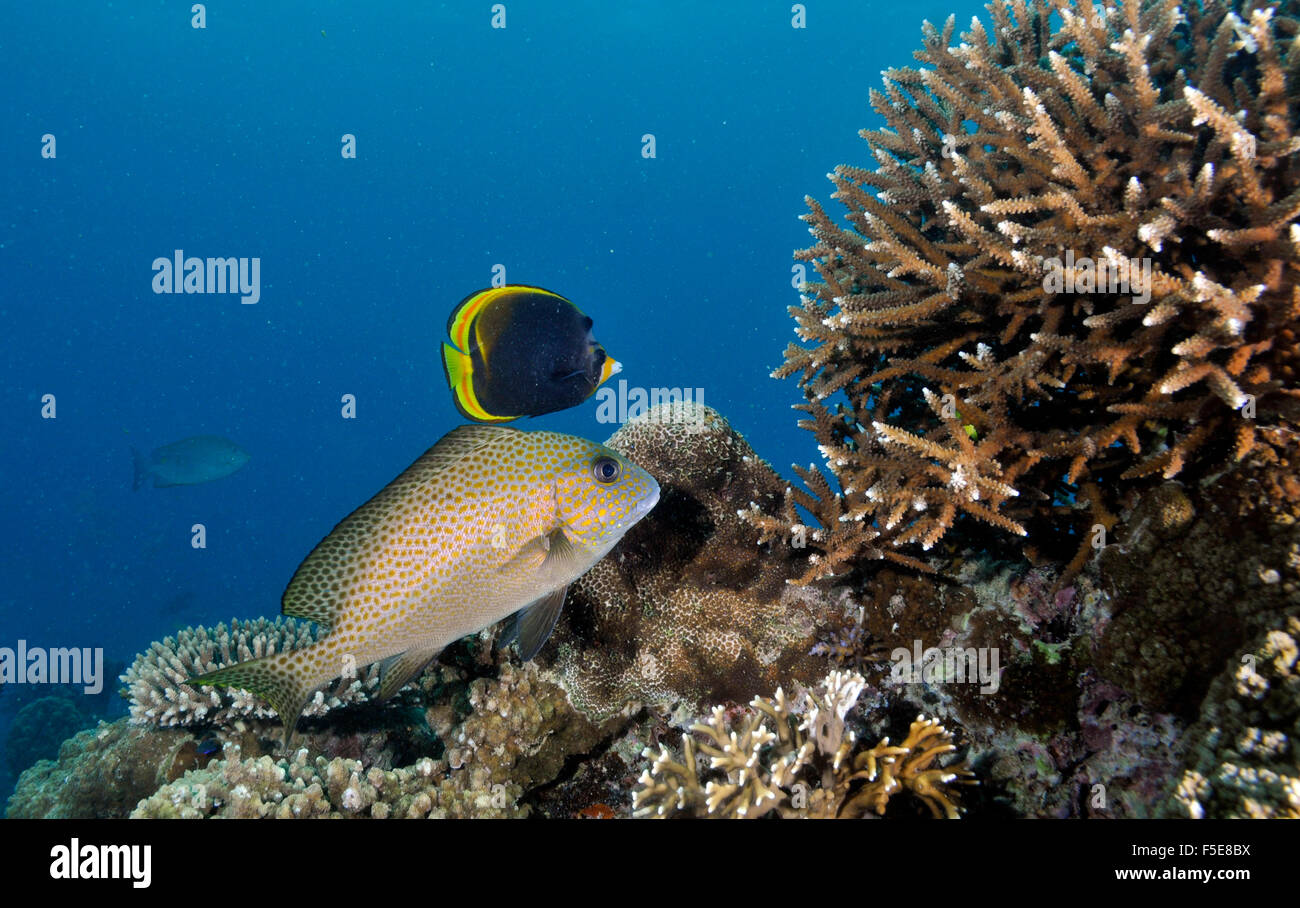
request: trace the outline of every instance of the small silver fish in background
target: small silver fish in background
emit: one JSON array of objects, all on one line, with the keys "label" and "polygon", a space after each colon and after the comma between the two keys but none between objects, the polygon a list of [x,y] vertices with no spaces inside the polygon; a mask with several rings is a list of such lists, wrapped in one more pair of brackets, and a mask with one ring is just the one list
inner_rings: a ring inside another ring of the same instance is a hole
[{"label": "small silver fish in background", "polygon": [[219,436],[204,435],[188,438],[156,449],[146,456],[133,447],[134,471],[133,489],[140,489],[151,477],[154,488],[199,484],[227,477],[242,468],[250,460],[250,455],[236,443]]}]

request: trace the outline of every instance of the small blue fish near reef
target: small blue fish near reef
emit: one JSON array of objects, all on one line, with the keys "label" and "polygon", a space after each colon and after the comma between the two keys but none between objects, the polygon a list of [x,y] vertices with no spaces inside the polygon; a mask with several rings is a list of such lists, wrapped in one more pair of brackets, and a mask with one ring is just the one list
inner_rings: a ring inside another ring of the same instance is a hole
[{"label": "small blue fish near reef", "polygon": [[250,455],[238,445],[223,437],[206,435],[188,438],[156,449],[147,456],[132,448],[135,469],[133,487],[138,490],[151,478],[154,487],[165,487],[200,484],[227,477],[242,468],[250,460]]},{"label": "small blue fish near reef", "polygon": [[454,308],[446,327],[452,343],[442,345],[444,373],[458,410],[467,419],[483,423],[503,423],[525,416],[536,416],[577,406],[592,396],[600,385],[622,369],[620,364],[609,356],[591,334],[593,321],[569,300],[551,291],[520,284],[475,291]]}]

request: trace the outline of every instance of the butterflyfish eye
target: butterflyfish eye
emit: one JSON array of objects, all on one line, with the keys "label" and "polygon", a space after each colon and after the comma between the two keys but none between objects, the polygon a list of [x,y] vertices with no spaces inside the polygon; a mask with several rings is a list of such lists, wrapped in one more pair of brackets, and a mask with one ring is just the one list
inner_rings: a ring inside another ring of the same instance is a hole
[{"label": "butterflyfish eye", "polygon": [[593,474],[597,481],[603,483],[610,483],[615,481],[621,473],[621,466],[618,461],[608,457],[601,457],[594,462],[593,467]]}]

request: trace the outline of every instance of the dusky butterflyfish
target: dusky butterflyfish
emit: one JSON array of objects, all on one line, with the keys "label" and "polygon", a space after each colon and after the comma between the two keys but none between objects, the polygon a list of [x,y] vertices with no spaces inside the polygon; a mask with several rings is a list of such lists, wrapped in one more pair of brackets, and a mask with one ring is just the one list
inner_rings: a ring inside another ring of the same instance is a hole
[{"label": "dusky butterflyfish", "polygon": [[464,298],[452,312],[446,327],[452,342],[441,345],[445,375],[457,409],[466,418],[481,423],[503,423],[525,416],[536,416],[573,407],[590,398],[601,384],[622,368],[592,336],[592,320],[565,297],[541,288],[523,285],[508,285],[478,291]]}]

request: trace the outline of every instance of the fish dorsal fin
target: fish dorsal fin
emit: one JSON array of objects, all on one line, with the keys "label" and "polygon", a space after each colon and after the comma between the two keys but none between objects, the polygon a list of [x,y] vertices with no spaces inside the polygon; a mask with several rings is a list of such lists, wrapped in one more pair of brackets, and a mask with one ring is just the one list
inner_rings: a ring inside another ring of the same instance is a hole
[{"label": "fish dorsal fin", "polygon": [[471,425],[457,428],[445,436],[377,494],[338,524],[330,534],[318,544],[297,569],[282,598],[282,613],[314,622],[328,631],[334,627],[340,611],[346,606],[346,595],[365,559],[385,544],[390,523],[402,520],[401,507],[410,500],[412,490],[439,481],[443,474],[477,452],[501,440],[517,430],[490,425]]},{"label": "fish dorsal fin", "polygon": [[[518,297],[521,290],[526,291],[534,289],[517,285],[507,285],[502,287],[488,288],[472,293],[459,302],[448,317],[447,332],[454,346],[465,354],[472,354],[482,343],[480,318],[491,309],[498,317],[508,317],[507,313],[498,312],[498,303],[504,303],[508,309],[513,299]],[[488,336],[494,335],[494,331],[489,331]]]},{"label": "fish dorsal fin", "polygon": [[421,674],[425,668],[439,653],[440,649],[422,648],[416,647],[382,661],[380,669],[380,685],[376,697],[380,700],[386,699],[396,693]]},{"label": "fish dorsal fin", "polygon": [[[469,354],[477,348],[487,350],[481,346],[486,338],[489,343],[494,339],[503,322],[510,319],[509,310],[516,304],[538,296],[552,298],[576,310],[576,306],[566,298],[554,292],[538,287],[520,284],[482,289],[468,295],[456,305],[449,316],[447,324],[447,332],[453,343],[462,352]],[[487,321],[496,323],[494,328],[476,334],[476,322],[485,314]]]},{"label": "fish dorsal fin", "polygon": [[511,637],[517,640],[521,659],[527,662],[534,657],[552,633],[563,606],[568,589],[566,585],[538,599],[516,613]]}]

